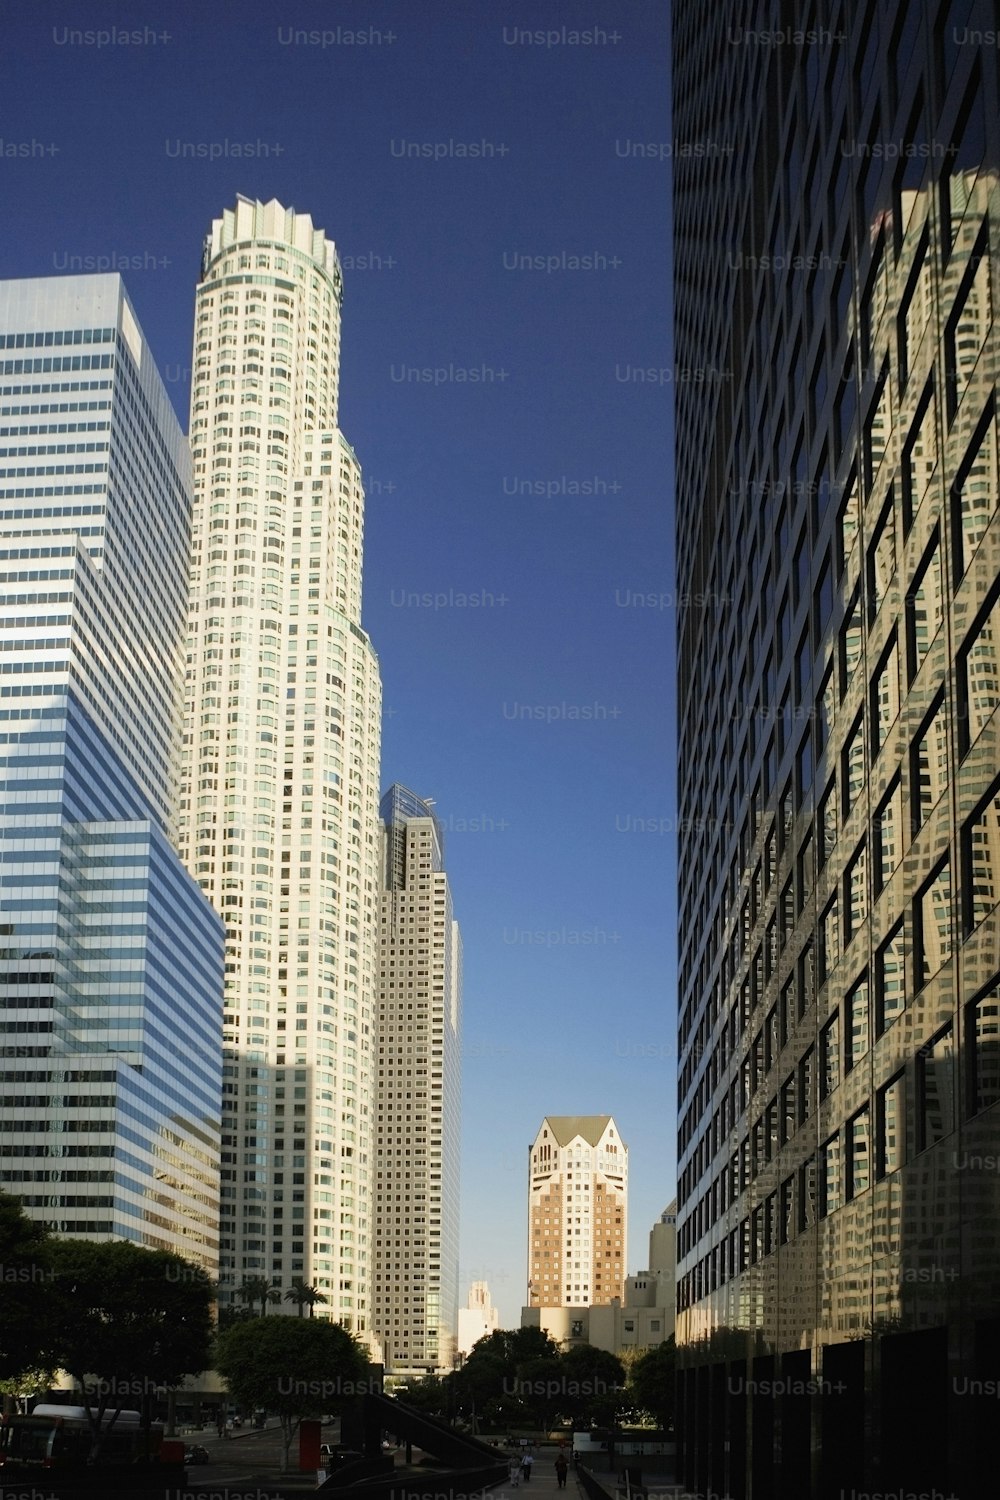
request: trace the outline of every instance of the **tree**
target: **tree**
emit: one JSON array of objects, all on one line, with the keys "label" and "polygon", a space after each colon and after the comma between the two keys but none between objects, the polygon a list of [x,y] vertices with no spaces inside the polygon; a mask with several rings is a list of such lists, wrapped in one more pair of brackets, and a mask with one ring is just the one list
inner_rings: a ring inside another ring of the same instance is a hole
[{"label": "tree", "polygon": [[657,1424],[669,1431],[673,1426],[676,1352],[675,1339],[671,1337],[639,1358],[632,1366],[629,1393],[635,1405],[649,1414]]},{"label": "tree", "polygon": [[259,1301],[260,1305],[260,1316],[265,1316],[268,1304],[278,1303],[281,1299],[281,1293],[279,1288],[275,1286],[264,1276],[257,1276],[244,1279],[238,1294],[251,1310]]},{"label": "tree", "polygon": [[218,1308],[218,1330],[222,1331],[234,1323],[244,1321],[256,1315],[249,1306],[237,1307],[229,1305]]},{"label": "tree", "polygon": [[291,1285],[284,1295],[286,1301],[297,1303],[299,1317],[303,1317],[303,1308],[308,1304],[310,1317],[314,1317],[314,1307],[318,1304],[325,1304],[329,1299],[315,1287],[305,1282],[300,1278],[294,1278]]},{"label": "tree", "polygon": [[550,1380],[558,1378],[559,1347],[545,1332],[536,1326],[509,1330],[496,1330],[476,1342],[461,1369],[447,1378],[454,1392],[457,1410],[464,1416],[473,1416],[489,1424],[508,1426],[544,1421],[544,1403],[548,1396]]},{"label": "tree", "polygon": [[10,1410],[22,1411],[27,1409],[26,1402],[35,1401],[50,1391],[56,1379],[57,1373],[56,1369],[35,1369],[23,1371],[19,1376],[0,1381],[0,1395],[3,1399],[3,1405],[5,1414]]},{"label": "tree", "polygon": [[92,1429],[91,1460],[98,1458],[104,1436],[123,1406],[139,1406],[148,1432],[156,1392],[180,1386],[184,1378],[210,1366],[214,1286],[204,1271],[178,1255],[125,1242],[95,1243],[78,1239],[53,1240],[50,1249],[55,1330],[54,1354],[59,1365],[70,1373],[85,1395]]},{"label": "tree", "polygon": [[244,1409],[265,1408],[279,1415],[283,1432],[285,1467],[289,1468],[291,1444],[303,1418],[319,1417],[368,1389],[368,1360],[364,1349],[342,1325],[319,1320],[253,1319],[234,1324],[217,1336],[215,1366],[226,1382],[231,1397]]},{"label": "tree", "polygon": [[575,1425],[604,1426],[614,1424],[623,1401],[623,1388],[625,1384],[625,1370],[620,1360],[613,1354],[589,1344],[572,1346],[560,1358],[562,1389],[557,1402],[558,1414],[573,1421]]},{"label": "tree", "polygon": [[51,1363],[51,1268],[49,1256],[51,1237],[46,1227],[28,1216],[14,1197],[0,1192],[0,1379],[12,1380],[29,1371]]},{"label": "tree", "polygon": [[449,1391],[445,1382],[451,1378],[447,1375],[444,1379],[432,1373],[411,1381],[397,1393],[400,1400],[407,1405],[429,1415],[443,1417],[447,1414],[449,1399]]}]

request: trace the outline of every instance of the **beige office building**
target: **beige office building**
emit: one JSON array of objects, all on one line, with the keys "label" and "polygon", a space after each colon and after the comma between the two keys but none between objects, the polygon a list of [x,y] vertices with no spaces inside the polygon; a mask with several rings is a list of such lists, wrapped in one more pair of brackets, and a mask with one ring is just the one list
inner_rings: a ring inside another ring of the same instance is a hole
[{"label": "beige office building", "polygon": [[222,1303],[232,1303],[245,1279],[263,1276],[284,1289],[301,1277],[326,1299],[312,1310],[364,1335],[370,1320],[372,1165],[381,690],[377,658],[360,624],[364,502],[359,461],[337,426],[342,276],[335,245],[307,214],[242,197],[213,224],[205,245],[196,309],[190,431],[194,465],[193,567],[179,835],[181,855],[226,922],[221,1262]]},{"label": "beige office building", "polygon": [[381,1343],[387,1374],[397,1376],[448,1371],[454,1365],[457,1335],[461,1077],[461,941],[444,864],[443,834],[431,804],[395,783],[382,798],[382,889],[379,957],[377,1106],[375,1132],[375,1209],[373,1327]]},{"label": "beige office building", "polygon": [[521,1309],[521,1327],[538,1327],[565,1350],[584,1343],[620,1356],[625,1351],[640,1352],[657,1346],[673,1336],[675,1327],[676,1267],[676,1204],[675,1200],[663,1213],[650,1232],[648,1268],[625,1278],[623,1298],[598,1305],[532,1305]]},{"label": "beige office building", "polygon": [[529,1151],[528,1307],[566,1307],[599,1305],[623,1296],[627,1250],[627,1149],[611,1116],[546,1116]]}]

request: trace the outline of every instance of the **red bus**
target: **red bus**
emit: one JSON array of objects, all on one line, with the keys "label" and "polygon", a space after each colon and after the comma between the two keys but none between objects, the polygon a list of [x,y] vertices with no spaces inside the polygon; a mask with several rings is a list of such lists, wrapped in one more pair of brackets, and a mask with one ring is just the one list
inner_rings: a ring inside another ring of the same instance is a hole
[{"label": "red bus", "polygon": [[71,1473],[87,1467],[115,1468],[159,1462],[163,1436],[163,1423],[153,1422],[148,1433],[142,1428],[140,1412],[134,1410],[106,1411],[101,1425],[102,1437],[98,1454],[91,1466],[93,1435],[87,1407],[58,1404],[38,1404],[29,1415],[16,1414],[0,1418],[0,1478],[4,1481],[51,1473]]}]

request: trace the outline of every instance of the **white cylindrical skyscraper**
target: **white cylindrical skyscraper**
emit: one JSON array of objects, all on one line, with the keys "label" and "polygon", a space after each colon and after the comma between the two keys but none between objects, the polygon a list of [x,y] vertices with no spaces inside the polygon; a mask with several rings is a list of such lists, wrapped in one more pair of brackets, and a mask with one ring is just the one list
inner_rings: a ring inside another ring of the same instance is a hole
[{"label": "white cylindrical skyscraper", "polygon": [[360,624],[364,501],[359,463],[337,426],[342,279],[335,246],[306,214],[240,197],[214,224],[206,242],[197,300],[190,429],[195,491],[192,607],[188,645],[183,793],[179,821],[182,854],[227,923],[221,1264],[223,1304],[237,1300],[243,1283],[263,1278],[284,1289],[305,1282],[323,1295],[313,1310],[365,1335],[369,1327],[374,965],[378,907],[378,814],[381,690],[377,658]]}]

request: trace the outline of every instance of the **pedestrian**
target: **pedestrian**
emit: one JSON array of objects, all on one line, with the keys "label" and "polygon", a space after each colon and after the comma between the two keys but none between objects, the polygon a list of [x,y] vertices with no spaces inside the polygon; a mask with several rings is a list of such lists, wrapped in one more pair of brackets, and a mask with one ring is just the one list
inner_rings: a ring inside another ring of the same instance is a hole
[{"label": "pedestrian", "polygon": [[561,1489],[566,1486],[568,1467],[566,1457],[561,1451],[555,1461],[555,1466],[558,1488]]},{"label": "pedestrian", "polygon": [[520,1464],[519,1460],[515,1458],[509,1463],[509,1479],[511,1487],[518,1487],[520,1480]]},{"label": "pedestrian", "polygon": [[521,1467],[523,1477],[525,1482],[529,1482],[531,1477],[531,1470],[534,1461],[530,1451],[523,1456]]}]

